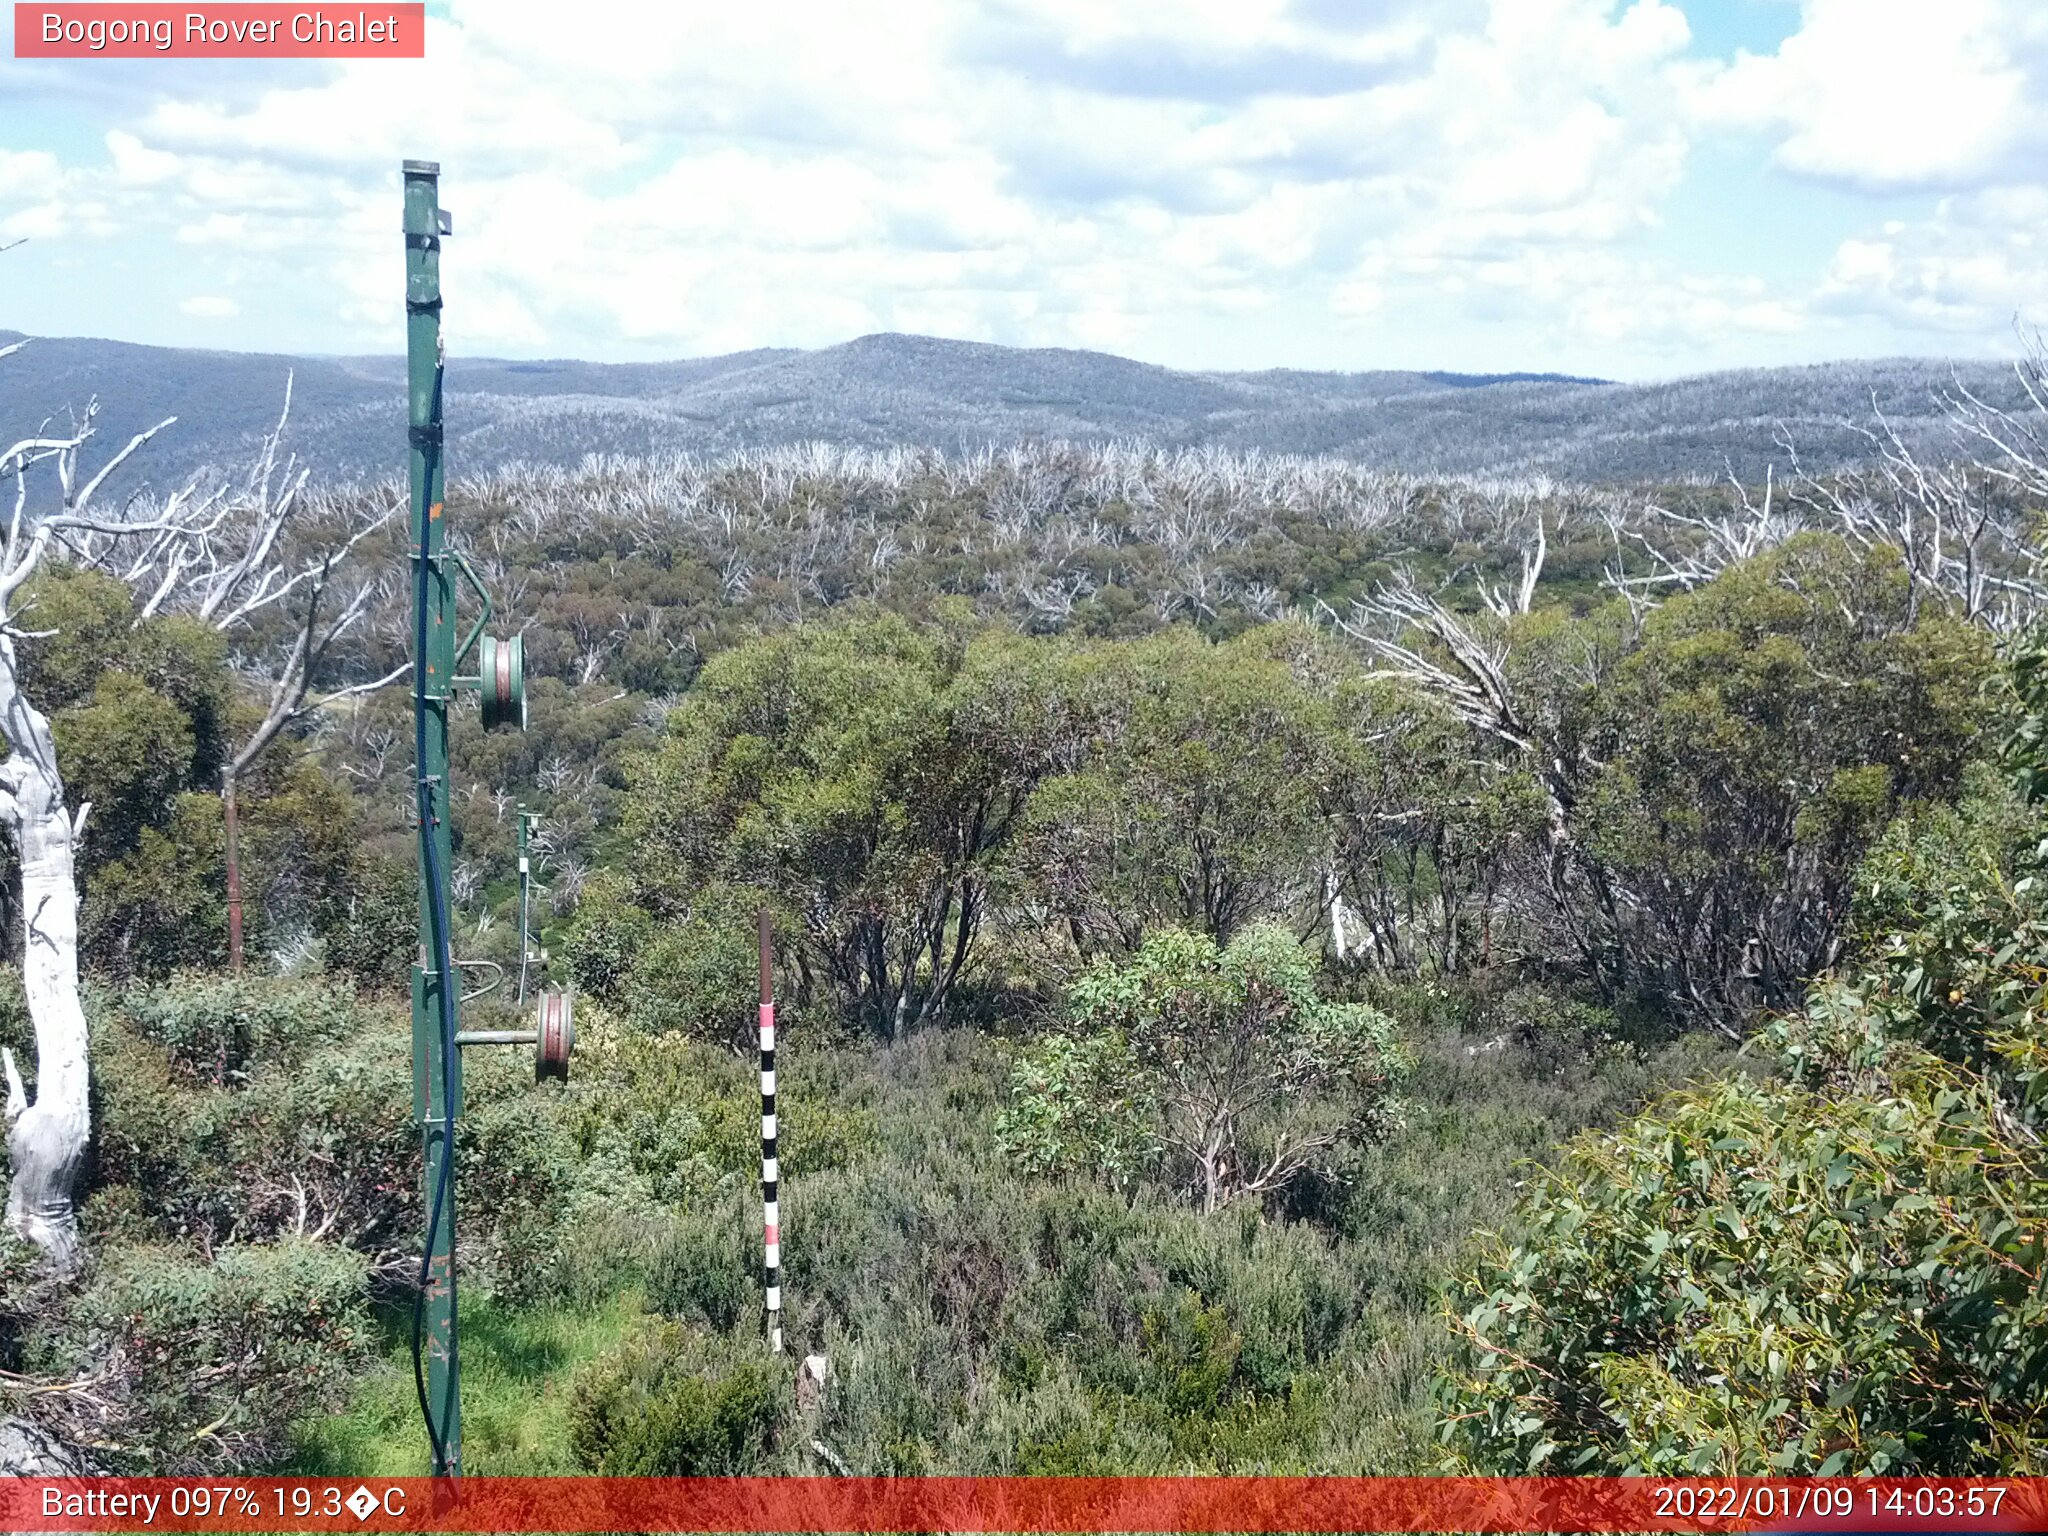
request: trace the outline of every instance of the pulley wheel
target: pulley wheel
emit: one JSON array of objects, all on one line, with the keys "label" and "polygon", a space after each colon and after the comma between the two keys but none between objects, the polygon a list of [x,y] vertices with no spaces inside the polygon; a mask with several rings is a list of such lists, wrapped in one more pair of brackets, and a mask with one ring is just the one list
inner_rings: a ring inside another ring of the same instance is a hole
[{"label": "pulley wheel", "polygon": [[526,726],[526,694],[524,682],[523,636],[516,635],[504,640],[486,636],[481,639],[478,650],[482,722],[487,729],[509,726],[524,730]]},{"label": "pulley wheel", "polygon": [[540,994],[537,1007],[536,1080],[551,1077],[566,1081],[569,1075],[569,1061],[574,1045],[574,1031],[571,994],[564,990],[548,989]]}]

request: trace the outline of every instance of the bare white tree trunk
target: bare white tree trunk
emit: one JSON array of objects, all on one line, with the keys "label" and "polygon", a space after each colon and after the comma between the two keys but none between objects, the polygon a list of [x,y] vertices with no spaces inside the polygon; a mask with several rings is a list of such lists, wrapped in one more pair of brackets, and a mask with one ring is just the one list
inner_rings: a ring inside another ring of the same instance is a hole
[{"label": "bare white tree trunk", "polygon": [[1330,929],[1335,959],[1341,964],[1347,960],[1349,951],[1345,905],[1340,884],[1334,867],[1326,871],[1324,876],[1325,898],[1328,906]]},{"label": "bare white tree trunk", "polygon": [[13,833],[20,861],[24,988],[35,1032],[37,1089],[31,1105],[10,1051],[4,1054],[11,1181],[6,1218],[10,1229],[45,1252],[53,1269],[66,1275],[76,1268],[80,1252],[74,1199],[90,1136],[88,1035],[78,984],[78,905],[73,846],[85,816],[82,809],[75,823],[67,812],[48,718],[30,704],[19,688],[13,638],[0,632],[0,729],[11,752],[0,768],[0,814]]},{"label": "bare white tree trunk", "polygon": [[[78,450],[94,433],[98,406],[95,400],[68,437],[27,437],[0,451],[0,478],[13,480],[13,504],[0,553],[0,733],[9,754],[0,765],[0,823],[13,833],[19,861],[23,983],[35,1038],[37,1090],[32,1104],[11,1051],[0,1052],[7,1085],[6,1115],[11,1176],[6,1221],[13,1231],[42,1250],[51,1269],[62,1275],[75,1271],[81,1258],[76,1205],[91,1130],[89,1040],[79,989],[79,930],[74,848],[88,809],[67,813],[51,723],[22,692],[15,645],[23,635],[18,597],[58,538],[80,564],[95,565],[131,541],[183,533],[190,518],[209,514],[182,492],[172,497],[158,517],[100,519],[89,510],[95,492],[171,419],[137,434],[81,485]],[[57,508],[32,521],[27,515],[27,471],[44,462],[53,465],[60,496]],[[26,343],[0,348],[3,357]]]}]

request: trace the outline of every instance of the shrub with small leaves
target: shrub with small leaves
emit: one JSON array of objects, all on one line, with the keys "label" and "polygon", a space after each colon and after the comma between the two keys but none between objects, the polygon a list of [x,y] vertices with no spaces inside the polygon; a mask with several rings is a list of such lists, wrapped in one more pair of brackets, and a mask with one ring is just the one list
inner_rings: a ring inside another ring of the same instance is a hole
[{"label": "shrub with small leaves", "polygon": [[586,1368],[575,1382],[570,1410],[570,1445],[579,1462],[592,1472],[609,1476],[735,1476],[759,1470],[771,1451],[789,1395],[788,1385],[753,1348],[744,1359],[736,1347],[719,1348],[670,1323],[644,1329]]},{"label": "shrub with small leaves", "polygon": [[1096,1167],[1121,1180],[1152,1160],[1155,1147],[1172,1176],[1210,1211],[1243,1196],[1276,1197],[1305,1175],[1334,1176],[1346,1153],[1393,1125],[1408,1060],[1387,1017],[1366,1004],[1328,1001],[1320,995],[1310,952],[1278,926],[1259,925],[1222,948],[1205,935],[1177,930],[1155,932],[1129,959],[1100,962],[1075,983],[1069,998],[1069,1026],[1021,1054],[1011,1078],[1011,1103],[998,1128],[1002,1144],[1022,1167],[1037,1173]]},{"label": "shrub with small leaves", "polygon": [[78,1320],[93,1334],[118,1402],[115,1446],[99,1453],[131,1470],[159,1475],[191,1475],[269,1465],[287,1445],[291,1424],[308,1413],[336,1407],[367,1359],[370,1339],[362,1258],[337,1245],[290,1240],[223,1248],[208,1262],[172,1249],[133,1248],[116,1251],[77,1305]]}]

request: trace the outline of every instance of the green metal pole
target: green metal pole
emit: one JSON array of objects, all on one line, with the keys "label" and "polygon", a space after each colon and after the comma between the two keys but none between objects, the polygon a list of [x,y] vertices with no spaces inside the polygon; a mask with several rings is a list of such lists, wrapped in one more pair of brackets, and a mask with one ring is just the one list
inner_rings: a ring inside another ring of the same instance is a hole
[{"label": "green metal pole", "polygon": [[445,959],[452,956],[447,879],[452,853],[448,759],[448,709],[455,665],[454,574],[445,554],[446,524],[443,513],[441,297],[439,259],[443,222],[438,203],[438,164],[408,160],[403,166],[406,257],[410,490],[415,590],[416,701],[420,714],[418,741],[422,818],[420,957],[412,972],[414,1099],[423,1137],[425,1193],[430,1223],[423,1265],[423,1401],[438,1477],[460,1474],[460,1416],[455,1268],[453,1124],[447,1109],[459,1106],[459,1051],[450,1047],[444,1005],[451,1014],[460,982]]}]

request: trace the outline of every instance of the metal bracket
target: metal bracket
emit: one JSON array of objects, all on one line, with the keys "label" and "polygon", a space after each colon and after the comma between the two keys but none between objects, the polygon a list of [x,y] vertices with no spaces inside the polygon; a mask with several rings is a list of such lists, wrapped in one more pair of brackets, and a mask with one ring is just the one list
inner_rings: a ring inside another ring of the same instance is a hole
[{"label": "metal bracket", "polygon": [[494,975],[488,983],[476,991],[458,993],[458,1002],[468,1002],[486,995],[495,990],[502,984],[504,977],[504,966],[497,962],[478,960],[458,960],[454,961],[455,969],[459,972],[472,968],[491,971]]},{"label": "metal bracket", "polygon": [[[494,606],[488,591],[470,563],[458,548],[450,546],[446,552],[482,603],[481,611],[473,625],[458,647],[454,657],[454,664],[457,669],[474,649],[494,611]],[[478,680],[458,678],[457,682],[470,682]]]}]

